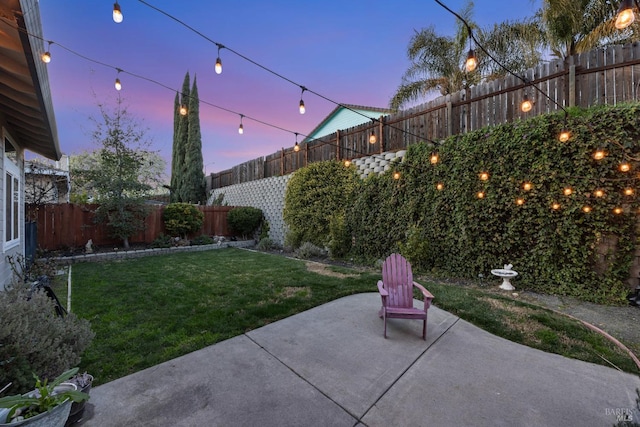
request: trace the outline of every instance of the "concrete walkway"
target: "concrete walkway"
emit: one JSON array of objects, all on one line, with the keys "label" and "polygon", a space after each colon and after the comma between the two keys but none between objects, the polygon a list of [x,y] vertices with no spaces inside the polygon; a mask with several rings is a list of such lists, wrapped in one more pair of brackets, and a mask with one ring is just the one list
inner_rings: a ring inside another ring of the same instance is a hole
[{"label": "concrete walkway", "polygon": [[[377,315],[380,302],[378,294],[359,294],[340,299],[217,344],[94,388],[82,426],[465,426],[611,426],[617,422],[616,415],[633,411],[640,378],[613,369],[535,350],[492,335],[436,307],[430,308],[427,341],[421,339],[421,322],[398,319],[388,320],[388,340],[382,337],[382,321]],[[630,415],[637,421],[640,414],[635,412]]]}]

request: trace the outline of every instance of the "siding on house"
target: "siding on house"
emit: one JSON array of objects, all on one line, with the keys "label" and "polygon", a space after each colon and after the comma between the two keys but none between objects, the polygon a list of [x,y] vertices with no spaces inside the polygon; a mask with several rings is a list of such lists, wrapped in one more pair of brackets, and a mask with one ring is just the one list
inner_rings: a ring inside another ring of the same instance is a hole
[{"label": "siding on house", "polygon": [[380,119],[380,117],[390,114],[391,110],[369,107],[348,105],[336,107],[302,142],[310,141],[334,133],[338,129],[347,129],[367,122],[373,119]]}]

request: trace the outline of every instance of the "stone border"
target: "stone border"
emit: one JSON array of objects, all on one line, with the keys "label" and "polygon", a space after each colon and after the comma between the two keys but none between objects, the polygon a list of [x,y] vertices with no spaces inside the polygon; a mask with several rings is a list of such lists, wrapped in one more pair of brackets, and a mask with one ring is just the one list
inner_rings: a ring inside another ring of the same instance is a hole
[{"label": "stone border", "polygon": [[254,240],[247,240],[245,241],[231,241],[220,244],[199,245],[189,246],[184,246],[165,248],[158,248],[138,250],[126,250],[110,252],[86,254],[64,257],[55,257],[49,258],[59,264],[69,265],[81,262],[97,262],[137,258],[148,256],[169,254],[185,252],[195,252],[219,249],[230,247],[242,248],[253,247],[255,244]]}]

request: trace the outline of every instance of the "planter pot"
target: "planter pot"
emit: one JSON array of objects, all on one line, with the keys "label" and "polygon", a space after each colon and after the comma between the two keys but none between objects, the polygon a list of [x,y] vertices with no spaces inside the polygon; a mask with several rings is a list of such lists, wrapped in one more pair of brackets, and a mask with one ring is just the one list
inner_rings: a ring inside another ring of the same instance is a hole
[{"label": "planter pot", "polygon": [[[70,426],[78,422],[82,419],[84,413],[86,400],[79,402],[72,402],[70,413],[64,427]],[[79,391],[89,394],[92,384],[93,376],[86,374],[90,379],[88,383],[81,388],[78,386]]]},{"label": "planter pot", "polygon": [[[16,423],[6,423],[6,418],[10,409],[0,408],[0,427],[63,427],[69,415],[71,408],[72,400],[67,400],[67,401],[55,407],[47,412],[39,414],[35,416]],[[64,388],[62,387],[77,389],[77,387],[73,384],[63,383],[55,389]]]}]

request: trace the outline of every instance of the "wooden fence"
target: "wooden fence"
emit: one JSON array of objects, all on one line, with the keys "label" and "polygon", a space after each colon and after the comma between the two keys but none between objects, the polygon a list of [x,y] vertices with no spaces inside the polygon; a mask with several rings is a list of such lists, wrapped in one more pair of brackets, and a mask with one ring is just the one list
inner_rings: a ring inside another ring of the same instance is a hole
[{"label": "wooden fence", "polygon": [[[420,141],[439,141],[449,136],[547,113],[561,111],[557,106],[567,107],[574,106],[585,108],[597,105],[637,101],[640,82],[640,43],[600,48],[562,60],[546,62],[521,74],[529,84],[525,85],[522,81],[513,76],[489,82],[449,95],[440,97],[419,106],[381,118],[380,123],[369,123],[337,132],[309,143],[302,144],[300,152],[295,152],[292,147],[242,164],[207,177],[208,190],[259,179],[288,174],[315,161],[352,159],[386,151],[397,151]],[[534,101],[534,108],[528,113],[520,112],[520,103],[525,93]],[[369,144],[369,136],[373,131],[378,138],[375,144]]]},{"label": "wooden fence", "polygon": [[[109,236],[106,226],[94,222],[96,205],[56,204],[46,205],[27,205],[27,217],[33,219],[37,222],[37,239],[38,247],[45,250],[56,250],[68,248],[77,248],[85,246],[90,238],[95,246],[111,245],[120,246],[122,242]],[[206,235],[231,236],[227,224],[227,213],[234,207],[226,206],[197,206],[204,215],[203,227],[192,236]],[[151,243],[162,233],[166,234],[162,217],[164,206],[160,205],[153,205],[147,217],[145,230],[130,238],[130,244],[143,243]]]}]

